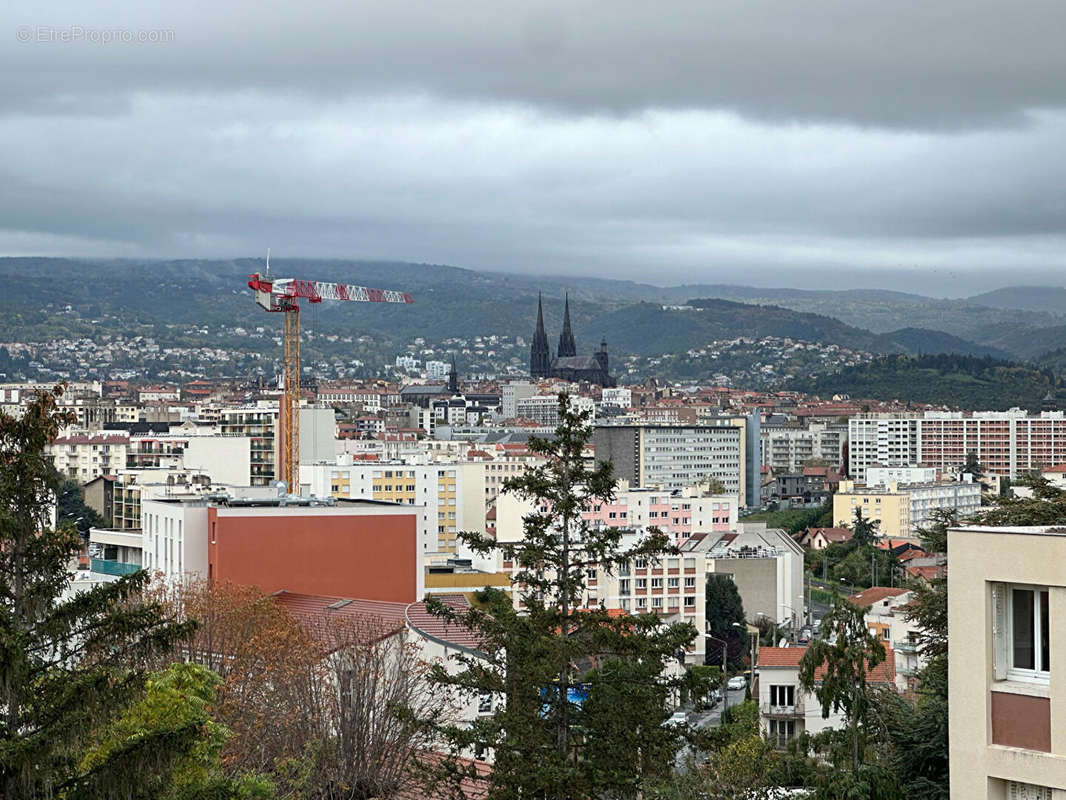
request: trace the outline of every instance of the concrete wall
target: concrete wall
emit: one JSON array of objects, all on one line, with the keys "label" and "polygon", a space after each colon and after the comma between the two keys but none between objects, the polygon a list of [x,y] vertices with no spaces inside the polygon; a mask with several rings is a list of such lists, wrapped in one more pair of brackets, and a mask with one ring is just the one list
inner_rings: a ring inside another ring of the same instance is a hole
[{"label": "concrete wall", "polygon": [[208,508],[209,542],[208,549],[209,577],[258,586],[267,593],[283,589],[298,593],[317,594],[397,602],[412,602],[421,599],[424,583],[417,538],[416,510],[393,507],[359,509],[287,507],[235,508]]},{"label": "concrete wall", "polygon": [[[1003,532],[975,529],[952,530],[949,534],[950,568],[948,572],[950,649],[949,654],[949,744],[952,800],[974,800],[1004,796],[1006,781],[1013,780],[1055,789],[1056,799],[1066,794],[1066,669],[1058,668],[1066,662],[1066,588],[1066,535],[1043,533],[1017,528]],[[994,680],[992,582],[1018,583],[1049,587],[1051,671],[1049,684]],[[1019,714],[1040,715],[1041,719],[1021,720],[1023,731],[1048,727],[1050,752],[994,744],[994,730],[1008,737],[1018,726]],[[1046,701],[1047,715],[1044,719],[1044,702],[1017,701],[1012,698],[993,700],[994,693],[1014,694]],[[1002,715],[994,725],[994,714]]]}]

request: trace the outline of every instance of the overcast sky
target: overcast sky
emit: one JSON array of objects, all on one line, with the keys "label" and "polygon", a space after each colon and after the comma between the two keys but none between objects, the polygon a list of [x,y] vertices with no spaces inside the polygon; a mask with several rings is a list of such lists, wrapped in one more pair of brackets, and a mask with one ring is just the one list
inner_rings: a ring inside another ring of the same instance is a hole
[{"label": "overcast sky", "polygon": [[1060,0],[896,2],[753,0],[538,2],[444,0],[128,3],[90,0],[73,4],[25,3],[5,7],[0,60],[0,254],[184,257],[255,256],[271,247],[278,254],[425,261],[482,269],[600,275],[657,283],[730,282],[785,286],[881,286],[956,295],[1014,282],[1062,283],[1066,261],[1066,4]]}]

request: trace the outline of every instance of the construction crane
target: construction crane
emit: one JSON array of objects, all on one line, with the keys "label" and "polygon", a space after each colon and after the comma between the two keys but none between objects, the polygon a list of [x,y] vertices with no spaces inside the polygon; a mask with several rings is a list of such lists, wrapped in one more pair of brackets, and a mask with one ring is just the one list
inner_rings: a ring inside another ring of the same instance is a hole
[{"label": "construction crane", "polygon": [[249,275],[248,286],[253,290],[256,303],[266,311],[283,313],[283,390],[280,400],[279,416],[278,479],[285,481],[290,492],[298,491],[300,376],[300,297],[313,304],[328,300],[340,300],[360,302],[399,303],[411,304],[413,300],[410,294],[397,291],[376,289],[354,285],[305,280],[294,278],[277,278],[270,275],[268,254],[265,274],[256,273]]}]

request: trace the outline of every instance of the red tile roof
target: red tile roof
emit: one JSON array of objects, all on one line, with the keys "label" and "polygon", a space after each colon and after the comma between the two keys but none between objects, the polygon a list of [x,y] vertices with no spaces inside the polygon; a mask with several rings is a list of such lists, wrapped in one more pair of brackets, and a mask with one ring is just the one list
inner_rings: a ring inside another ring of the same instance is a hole
[{"label": "red tile roof", "polygon": [[[798,669],[801,660],[807,651],[808,647],[763,647],[759,649],[757,665],[760,669],[765,668],[793,668]],[[895,662],[893,649],[885,647],[885,660],[867,673],[867,683],[879,683],[890,684],[895,682]],[[825,673],[825,668],[823,664],[815,672],[815,680],[821,679]]]},{"label": "red tile roof", "polygon": [[[479,651],[482,645],[479,635],[469,628],[434,615],[427,610],[425,601],[406,605],[405,614],[406,624],[413,630],[433,640],[474,651]],[[469,602],[463,594],[445,594],[434,596],[457,613],[462,614],[470,608]]]},{"label": "red tile roof", "polygon": [[[404,627],[404,612],[407,604],[401,603],[294,593],[282,590],[273,595],[276,602],[288,610],[311,633],[329,647],[338,647],[342,643],[337,639],[343,633],[378,640],[402,631]],[[343,630],[333,629],[334,625],[342,626]]]},{"label": "red tile roof", "polygon": [[808,528],[808,537],[812,539],[819,534],[829,542],[834,543],[849,541],[852,537],[852,531],[846,528],[841,528],[834,527],[830,528]]}]

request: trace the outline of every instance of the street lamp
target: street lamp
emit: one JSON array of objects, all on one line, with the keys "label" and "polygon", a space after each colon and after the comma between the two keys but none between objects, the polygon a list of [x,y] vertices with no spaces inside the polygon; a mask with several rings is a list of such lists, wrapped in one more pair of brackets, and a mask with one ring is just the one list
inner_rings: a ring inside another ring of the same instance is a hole
[{"label": "street lamp", "polygon": [[727,667],[727,649],[728,643],[724,640],[707,633],[703,633],[704,637],[721,643],[722,647],[722,679],[721,677],[723,696],[723,713],[728,707],[728,702]]}]

